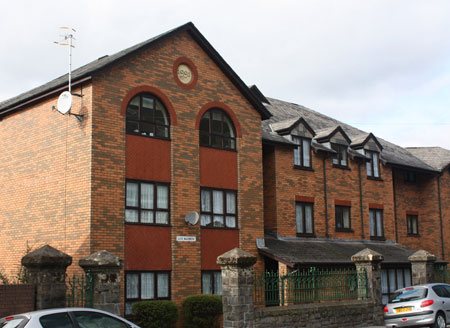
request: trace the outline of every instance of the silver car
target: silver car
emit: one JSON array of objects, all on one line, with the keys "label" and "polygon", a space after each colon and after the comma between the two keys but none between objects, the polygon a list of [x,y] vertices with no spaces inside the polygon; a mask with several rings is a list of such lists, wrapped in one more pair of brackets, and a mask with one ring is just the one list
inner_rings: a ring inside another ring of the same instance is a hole
[{"label": "silver car", "polygon": [[395,291],[388,303],[384,309],[384,316],[386,327],[392,328],[401,327],[424,327],[443,328],[447,326],[446,323],[450,321],[450,285],[438,283],[413,286],[401,289]]},{"label": "silver car", "polygon": [[43,310],[8,316],[0,319],[0,328],[140,328],[133,323],[111,313],[95,309],[81,308],[62,308],[60,309],[53,309]]}]

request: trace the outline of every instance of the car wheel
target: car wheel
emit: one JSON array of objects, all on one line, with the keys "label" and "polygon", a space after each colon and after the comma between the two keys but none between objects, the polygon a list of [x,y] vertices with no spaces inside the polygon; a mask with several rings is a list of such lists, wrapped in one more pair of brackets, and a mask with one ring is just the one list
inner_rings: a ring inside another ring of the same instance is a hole
[{"label": "car wheel", "polygon": [[438,313],[436,317],[436,319],[433,325],[432,324],[432,328],[445,328],[446,326],[446,321],[444,315],[442,313]]}]

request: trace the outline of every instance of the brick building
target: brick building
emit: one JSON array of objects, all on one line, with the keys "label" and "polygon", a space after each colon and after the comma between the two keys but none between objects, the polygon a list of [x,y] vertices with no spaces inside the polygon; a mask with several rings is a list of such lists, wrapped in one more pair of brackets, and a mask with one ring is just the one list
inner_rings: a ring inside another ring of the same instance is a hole
[{"label": "brick building", "polygon": [[[62,115],[55,109],[59,94],[67,88],[67,75],[0,104],[1,195],[0,204],[1,239],[0,268],[12,276],[28,244],[35,247],[47,243],[73,256],[75,261],[103,248],[124,259],[124,312],[138,299],[171,299],[179,303],[188,295],[199,293],[220,293],[221,285],[217,256],[237,246],[259,257],[255,269],[287,270],[314,265],[313,256],[328,265],[345,265],[349,260],[346,253],[372,245],[384,254],[393,254],[392,265],[416,249],[424,248],[445,260],[450,252],[445,226],[450,219],[448,193],[449,189],[448,150],[431,151],[427,158],[300,106],[264,97],[255,86],[249,89],[194,26],[189,23],[111,56],[105,56],[72,72],[73,103],[69,114]],[[393,273],[407,276],[407,263],[402,263]],[[342,252],[330,257],[326,250],[340,244]]]}]

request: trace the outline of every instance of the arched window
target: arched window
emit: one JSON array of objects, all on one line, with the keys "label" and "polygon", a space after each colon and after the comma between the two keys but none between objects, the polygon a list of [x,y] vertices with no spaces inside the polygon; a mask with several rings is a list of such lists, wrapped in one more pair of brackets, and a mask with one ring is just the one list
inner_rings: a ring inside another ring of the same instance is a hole
[{"label": "arched window", "polygon": [[205,113],[201,119],[199,128],[200,132],[200,145],[223,149],[235,150],[236,148],[235,130],[232,122],[228,115],[222,110],[218,108],[212,108]]},{"label": "arched window", "polygon": [[169,137],[169,133],[170,121],[168,113],[165,107],[159,99],[151,94],[144,93],[136,95],[128,104],[126,111],[126,130],[128,134],[134,134],[144,136],[168,139]]}]

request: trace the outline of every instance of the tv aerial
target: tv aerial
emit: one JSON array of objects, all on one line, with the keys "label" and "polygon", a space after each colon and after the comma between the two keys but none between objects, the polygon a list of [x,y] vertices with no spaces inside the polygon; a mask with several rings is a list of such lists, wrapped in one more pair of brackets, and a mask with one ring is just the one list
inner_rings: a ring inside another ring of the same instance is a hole
[{"label": "tv aerial", "polygon": [[76,48],[73,44],[73,40],[77,40],[74,37],[75,29],[68,27],[60,27],[62,33],[60,41],[56,41],[53,43],[63,46],[68,46],[69,50],[69,63],[68,86],[68,91],[62,92],[58,98],[57,105],[57,111],[64,115],[67,114],[74,116],[81,122],[83,115],[71,113],[70,110],[72,106],[72,96],[74,95],[82,98],[82,94],[72,94],[71,82],[72,76],[72,48]]}]

